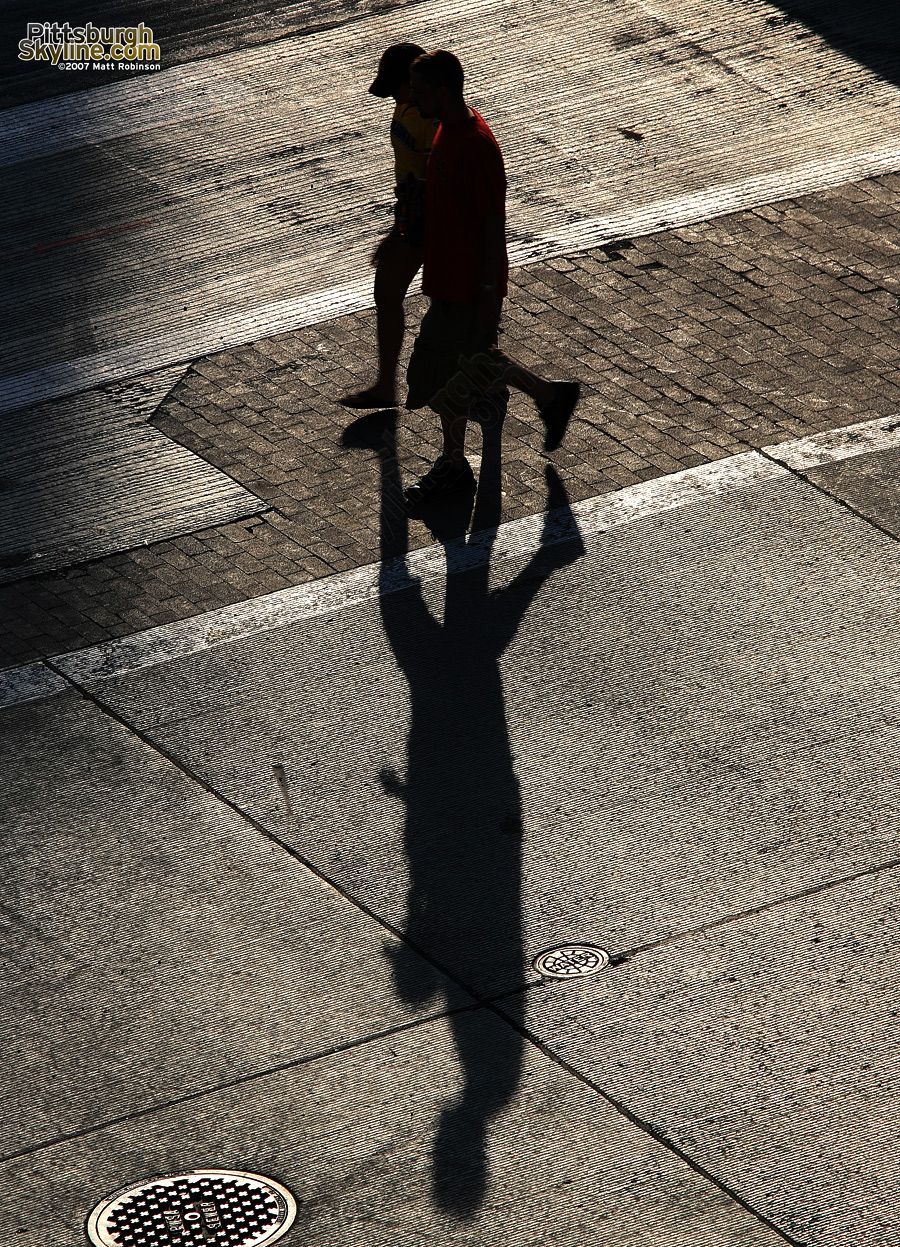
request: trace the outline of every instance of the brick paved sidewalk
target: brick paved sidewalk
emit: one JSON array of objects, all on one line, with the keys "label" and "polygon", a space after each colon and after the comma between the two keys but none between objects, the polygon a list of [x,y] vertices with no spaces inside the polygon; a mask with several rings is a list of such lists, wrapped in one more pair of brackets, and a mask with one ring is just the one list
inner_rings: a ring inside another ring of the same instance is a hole
[{"label": "brick paved sidewalk", "polygon": [[[580,378],[585,392],[564,447],[552,457],[575,501],[755,447],[899,412],[897,311],[900,294],[900,175],[892,175],[523,268],[512,274],[503,342],[519,360],[553,376]],[[340,434],[351,416],[333,401],[336,395],[372,377],[374,313],[361,313],[202,359],[192,366],[154,415],[153,424],[261,497],[264,514],[0,587],[0,666],[12,665],[119,636],[377,560],[378,481],[373,455],[340,447]],[[504,431],[503,519],[540,511],[545,499],[540,423],[529,400],[514,393]],[[429,411],[401,414],[401,460],[411,479],[429,464],[440,448],[436,419]],[[413,546],[434,540],[423,524],[412,524]],[[425,305],[421,298],[409,301],[409,320],[414,328]],[[478,430],[471,430],[469,450],[478,454]]]}]

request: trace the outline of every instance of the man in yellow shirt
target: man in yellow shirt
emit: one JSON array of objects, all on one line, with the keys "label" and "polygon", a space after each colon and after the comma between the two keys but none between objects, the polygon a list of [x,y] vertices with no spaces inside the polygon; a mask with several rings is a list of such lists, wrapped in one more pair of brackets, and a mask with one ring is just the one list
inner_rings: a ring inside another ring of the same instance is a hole
[{"label": "man in yellow shirt", "polygon": [[376,270],[374,286],[378,343],[378,377],[370,388],[345,395],[338,401],[344,406],[356,409],[396,407],[396,371],[405,328],[403,302],[412,281],[422,264],[424,245],[424,189],[425,167],[438,122],[424,119],[410,100],[409,67],[424,51],[417,44],[404,43],[390,46],[381,57],[376,77],[368,91],[379,98],[393,97],[396,103],[389,130],[395,160],[396,198],[394,227],[373,252],[372,261]]}]

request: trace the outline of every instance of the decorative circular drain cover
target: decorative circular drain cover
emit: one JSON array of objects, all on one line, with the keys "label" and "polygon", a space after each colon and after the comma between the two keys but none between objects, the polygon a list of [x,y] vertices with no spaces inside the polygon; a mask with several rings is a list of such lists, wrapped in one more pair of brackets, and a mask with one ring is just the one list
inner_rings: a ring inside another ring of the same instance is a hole
[{"label": "decorative circular drain cover", "polygon": [[553,947],[539,954],[532,963],[535,969],[544,977],[563,979],[590,976],[605,968],[609,963],[609,954],[600,947],[586,944],[570,944]]},{"label": "decorative circular drain cover", "polygon": [[288,1190],[271,1179],[244,1172],[225,1170],[205,1170],[154,1179],[120,1190],[100,1203],[91,1213],[86,1227],[90,1242],[98,1247],[260,1247],[273,1243],[285,1235],[296,1217],[297,1204]]}]

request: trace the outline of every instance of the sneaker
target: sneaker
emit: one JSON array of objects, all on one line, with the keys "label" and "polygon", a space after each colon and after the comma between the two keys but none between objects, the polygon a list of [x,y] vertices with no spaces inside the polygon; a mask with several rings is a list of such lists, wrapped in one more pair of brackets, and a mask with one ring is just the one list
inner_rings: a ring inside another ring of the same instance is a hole
[{"label": "sneaker", "polygon": [[559,447],[565,435],[571,415],[580,397],[580,384],[576,382],[551,381],[554,394],[550,402],[543,407],[538,406],[538,411],[546,426],[544,451],[552,451]]},{"label": "sneaker", "polygon": [[413,506],[436,497],[464,490],[474,490],[476,486],[474,474],[467,460],[458,466],[453,464],[442,453],[427,473],[404,491],[408,502]]}]

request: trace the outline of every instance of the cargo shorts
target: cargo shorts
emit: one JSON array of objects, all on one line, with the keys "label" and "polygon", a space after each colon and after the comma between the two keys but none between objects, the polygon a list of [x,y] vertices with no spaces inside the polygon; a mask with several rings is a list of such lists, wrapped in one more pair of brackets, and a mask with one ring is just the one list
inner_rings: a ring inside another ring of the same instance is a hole
[{"label": "cargo shorts", "polygon": [[490,391],[496,390],[510,361],[498,348],[496,329],[485,330],[478,318],[475,306],[433,298],[422,321],[407,370],[408,395],[405,407],[412,410],[428,406],[447,419],[467,418],[472,410],[484,404]]}]

